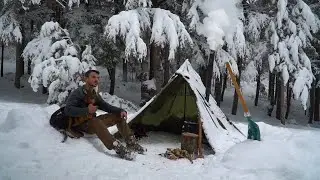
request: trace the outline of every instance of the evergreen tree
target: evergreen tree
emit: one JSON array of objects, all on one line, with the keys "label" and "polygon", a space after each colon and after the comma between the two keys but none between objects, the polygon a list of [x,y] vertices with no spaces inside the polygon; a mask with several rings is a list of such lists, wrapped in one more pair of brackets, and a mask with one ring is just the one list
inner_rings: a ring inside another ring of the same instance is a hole
[{"label": "evergreen tree", "polygon": [[29,42],[24,50],[23,55],[25,61],[31,59],[34,66],[33,71],[28,81],[35,92],[36,92],[41,85],[48,88],[49,92],[49,96],[47,100],[49,104],[54,103],[63,104],[70,92],[78,87],[81,83],[83,73],[89,69],[94,69],[95,61],[96,60],[91,53],[91,47],[88,45],[82,54],[82,60],[79,59],[79,51],[76,45],[72,42],[66,29],[62,29],[57,22],[46,22],[41,28],[39,36]]}]

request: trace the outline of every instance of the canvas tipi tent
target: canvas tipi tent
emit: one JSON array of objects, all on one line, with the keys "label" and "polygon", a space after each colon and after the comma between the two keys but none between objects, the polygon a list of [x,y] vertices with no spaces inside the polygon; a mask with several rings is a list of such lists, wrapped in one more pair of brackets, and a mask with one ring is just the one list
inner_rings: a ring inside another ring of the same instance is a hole
[{"label": "canvas tipi tent", "polygon": [[151,99],[137,112],[128,118],[128,121],[131,126],[134,125],[141,124],[149,126],[158,127],[162,126],[162,129],[171,132],[181,132],[183,122],[187,119],[188,121],[192,120],[196,122],[200,118],[203,123],[203,132],[208,142],[215,152],[223,152],[231,146],[240,141],[246,138],[226,117],[220,108],[216,104],[215,100],[210,95],[209,103],[204,99],[205,93],[205,87],[202,82],[200,77],[192,67],[189,61],[187,59],[171,78],[165,87],[155,96]]}]

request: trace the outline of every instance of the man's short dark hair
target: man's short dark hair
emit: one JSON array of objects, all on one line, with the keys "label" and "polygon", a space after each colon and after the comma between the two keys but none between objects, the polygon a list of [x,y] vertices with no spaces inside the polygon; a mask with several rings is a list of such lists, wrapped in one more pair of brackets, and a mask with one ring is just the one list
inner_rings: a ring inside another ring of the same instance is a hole
[{"label": "man's short dark hair", "polygon": [[97,73],[99,76],[100,72],[97,70],[96,70],[90,69],[92,70],[88,70],[85,74],[85,77],[89,77],[89,75],[93,72]]}]

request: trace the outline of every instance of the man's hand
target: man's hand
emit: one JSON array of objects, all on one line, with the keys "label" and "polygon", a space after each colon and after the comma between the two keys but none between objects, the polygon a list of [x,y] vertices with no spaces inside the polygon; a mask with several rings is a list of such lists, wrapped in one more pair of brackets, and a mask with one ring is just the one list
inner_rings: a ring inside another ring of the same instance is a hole
[{"label": "man's hand", "polygon": [[97,110],[97,106],[92,105],[94,104],[90,104],[89,103],[88,108],[90,114],[94,114]]},{"label": "man's hand", "polygon": [[127,112],[123,111],[120,113],[120,117],[123,119],[127,119]]}]

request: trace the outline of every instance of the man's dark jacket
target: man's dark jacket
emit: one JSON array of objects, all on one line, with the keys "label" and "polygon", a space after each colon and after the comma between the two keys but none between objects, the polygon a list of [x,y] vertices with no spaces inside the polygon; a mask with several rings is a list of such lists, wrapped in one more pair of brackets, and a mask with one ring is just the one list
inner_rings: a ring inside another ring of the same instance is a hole
[{"label": "man's dark jacket", "polygon": [[[80,117],[89,115],[88,106],[87,101],[86,103],[85,99],[87,92],[84,86],[80,86],[80,87],[74,90],[69,96],[66,102],[65,111],[64,109],[65,115],[66,115],[70,117]],[[126,110],[122,109],[111,105],[105,102],[99,94],[97,92],[96,97],[96,101],[95,105],[97,105],[99,110],[100,109],[109,113],[119,113]]]}]

